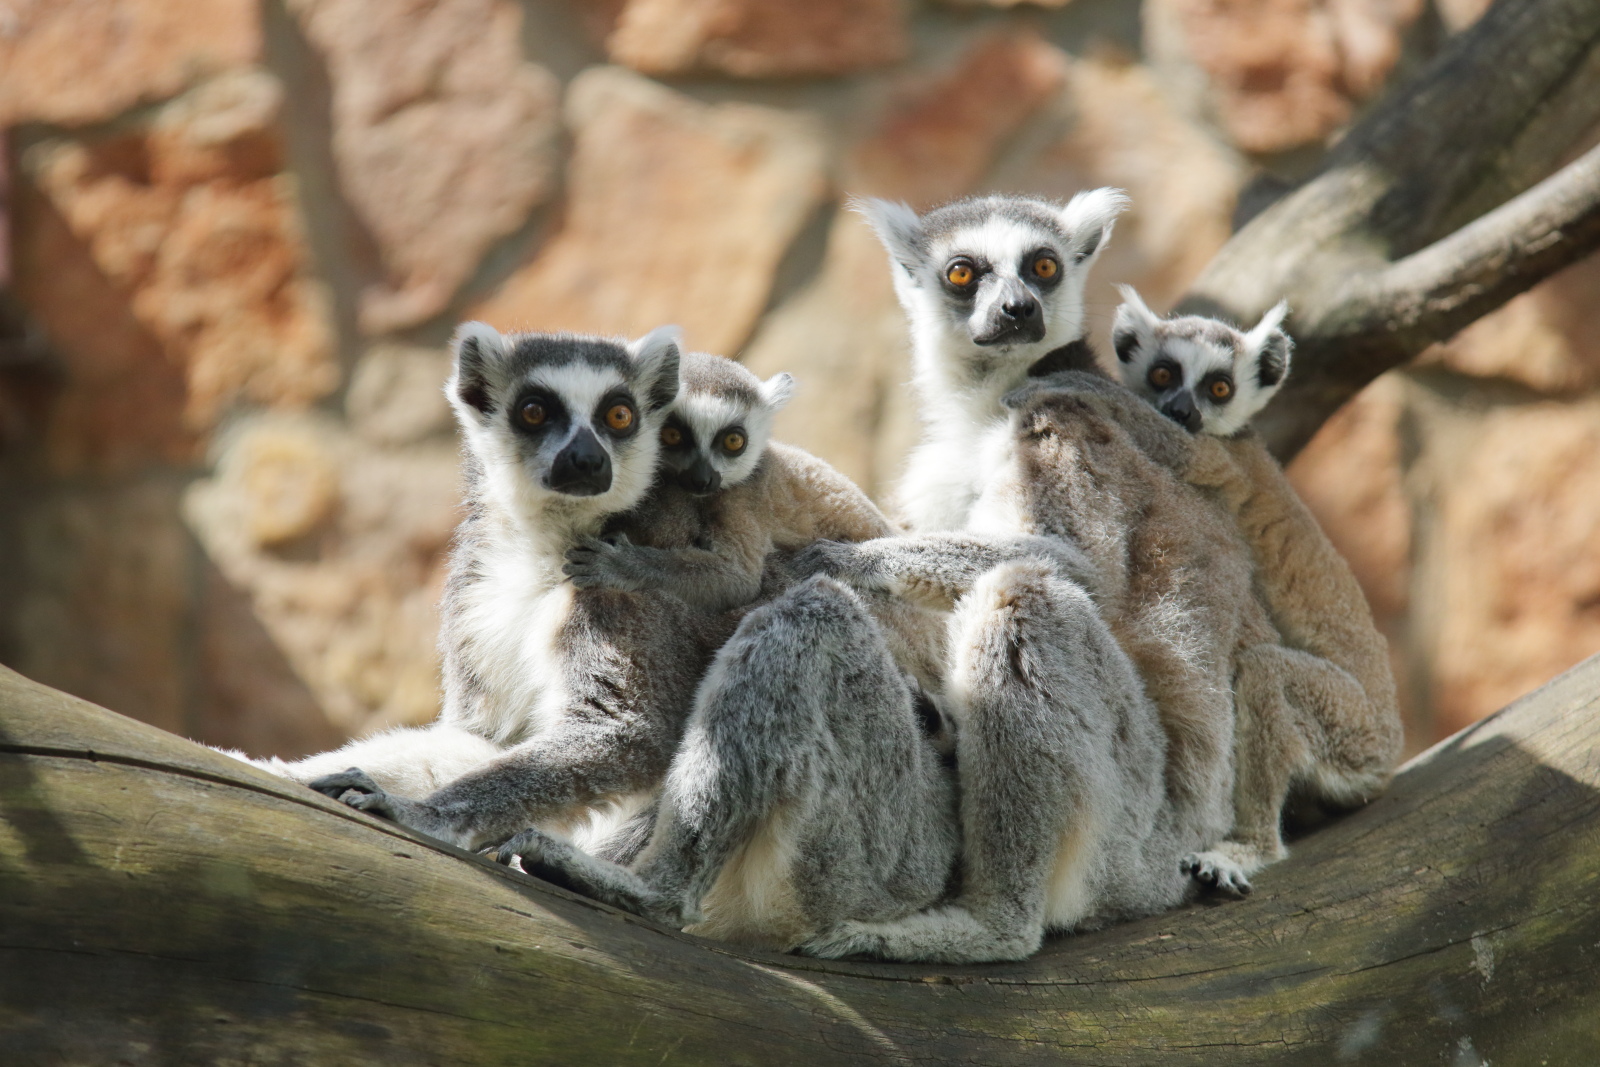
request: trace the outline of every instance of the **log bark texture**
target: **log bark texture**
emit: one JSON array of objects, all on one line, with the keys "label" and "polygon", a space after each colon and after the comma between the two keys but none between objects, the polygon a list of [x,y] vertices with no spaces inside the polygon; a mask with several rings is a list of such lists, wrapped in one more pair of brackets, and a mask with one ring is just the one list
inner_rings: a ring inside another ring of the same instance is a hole
[{"label": "log bark texture", "polygon": [[1178,306],[1184,312],[1219,314],[1248,326],[1282,297],[1292,305],[1288,327],[1297,345],[1290,379],[1256,424],[1280,460],[1290,459],[1337,408],[1378,375],[1409,360],[1548,276],[1600,248],[1600,154],[1593,152],[1562,167],[1600,125],[1600,4],[1590,0],[1499,0],[1473,27],[1457,36],[1416,79],[1389,92],[1349,131],[1308,180],[1250,221],[1222,248]]},{"label": "log bark texture", "polygon": [[1027,963],[956,968],[817,961],[739,950],[655,927],[349,809],[188,742],[0,670],[0,1064],[368,1064],[754,1064],[1416,1064],[1573,1065],[1593,1062],[1600,1038],[1600,656],[1411,762],[1383,798],[1295,843],[1290,859],[1263,872],[1246,901],[1198,905],[1094,934],[1055,939]]}]

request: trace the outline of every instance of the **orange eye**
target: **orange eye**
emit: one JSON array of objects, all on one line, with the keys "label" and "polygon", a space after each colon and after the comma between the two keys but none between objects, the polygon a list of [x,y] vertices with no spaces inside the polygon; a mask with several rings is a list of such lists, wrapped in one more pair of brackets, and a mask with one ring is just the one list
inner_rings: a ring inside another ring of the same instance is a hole
[{"label": "orange eye", "polygon": [[670,447],[675,447],[681,444],[683,439],[682,433],[676,426],[668,426],[663,428],[661,434],[661,438],[662,443]]},{"label": "orange eye", "polygon": [[731,453],[738,453],[743,451],[747,443],[745,435],[739,431],[729,431],[722,436],[721,446],[724,451]]},{"label": "orange eye", "polygon": [[947,279],[950,283],[959,287],[964,287],[972,283],[976,275],[972,266],[965,262],[958,261],[950,266],[947,270]]},{"label": "orange eye", "polygon": [[1058,261],[1051,256],[1040,256],[1033,262],[1033,272],[1042,279],[1050,279],[1056,276],[1060,267]]},{"label": "orange eye", "polygon": [[1165,366],[1158,366],[1151,369],[1148,375],[1148,380],[1151,385],[1163,389],[1172,383],[1173,377],[1171,369]]},{"label": "orange eye", "polygon": [[607,425],[613,432],[622,432],[627,430],[633,425],[635,417],[633,410],[629,405],[619,403],[614,405],[606,412],[605,419]]},{"label": "orange eye", "polygon": [[1211,383],[1209,387],[1210,395],[1217,400],[1225,400],[1229,398],[1233,391],[1233,386],[1228,380],[1219,378]]},{"label": "orange eye", "polygon": [[536,427],[541,425],[547,420],[547,413],[545,407],[537,401],[530,400],[522,405],[519,411],[519,416],[525,425]]}]

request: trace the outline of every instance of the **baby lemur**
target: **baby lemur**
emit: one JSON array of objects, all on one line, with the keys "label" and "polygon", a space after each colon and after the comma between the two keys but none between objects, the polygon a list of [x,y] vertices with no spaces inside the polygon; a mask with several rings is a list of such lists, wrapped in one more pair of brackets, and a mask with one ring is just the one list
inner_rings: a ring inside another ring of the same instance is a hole
[{"label": "baby lemur", "polygon": [[[1276,640],[1244,649],[1237,658],[1236,703],[1239,715],[1234,830],[1209,860],[1238,867],[1246,875],[1286,854],[1280,834],[1281,812],[1290,789],[1339,807],[1365,803],[1388,783],[1402,750],[1402,728],[1387,651],[1358,582],[1248,423],[1282,386],[1288,372],[1293,342],[1280,327],[1287,307],[1280,302],[1246,333],[1209,317],[1187,316],[1161,320],[1130,287],[1123,287],[1112,339],[1127,386],[1197,438],[1169,443],[1168,454],[1182,459],[1174,468],[1190,483],[1213,492],[1234,519],[1254,557],[1256,585],[1274,624]],[[1122,412],[1129,419],[1147,417],[1140,409]]]}]

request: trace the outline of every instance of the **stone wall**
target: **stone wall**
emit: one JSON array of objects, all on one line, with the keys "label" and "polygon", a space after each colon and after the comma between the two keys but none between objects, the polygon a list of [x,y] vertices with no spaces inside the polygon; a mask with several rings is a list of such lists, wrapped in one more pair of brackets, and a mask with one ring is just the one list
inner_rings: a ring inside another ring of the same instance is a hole
[{"label": "stone wall", "polygon": [[[885,498],[914,433],[903,330],[881,251],[846,202],[850,195],[892,196],[923,205],[995,188],[1063,197],[1086,185],[1118,184],[1134,199],[1088,296],[1093,326],[1103,336],[1122,280],[1169,304],[1243,218],[1307,170],[1364,104],[1480,13],[1477,0],[1144,0],[914,2],[910,0],[435,0],[12,0],[0,3],[0,129],[5,136],[0,299],[0,660],[38,679],[195,738],[288,756],[436,712],[435,602],[456,502],[456,441],[441,394],[449,329],[469,315],[503,327],[635,332],[675,320],[695,346],[738,355],[764,374],[787,368],[803,386],[778,428]],[[1394,649],[1417,747],[1474,719],[1599,648],[1600,316],[1591,304],[1600,266],[1585,262],[1368,390],[1328,425],[1291,473],[1358,572]]]}]

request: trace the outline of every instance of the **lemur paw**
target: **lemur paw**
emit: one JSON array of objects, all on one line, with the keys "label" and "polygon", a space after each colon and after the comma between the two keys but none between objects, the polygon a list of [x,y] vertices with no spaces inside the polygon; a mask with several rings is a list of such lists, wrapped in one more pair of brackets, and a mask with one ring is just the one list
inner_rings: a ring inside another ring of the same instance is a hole
[{"label": "lemur paw", "polygon": [[637,590],[641,585],[628,566],[628,552],[634,547],[624,533],[604,539],[593,537],[586,538],[567,552],[563,571],[579,589],[602,588]]},{"label": "lemur paw", "polygon": [[1194,878],[1206,890],[1241,898],[1252,892],[1246,868],[1235,859],[1217,851],[1206,851],[1187,855],[1180,862],[1180,870]]},{"label": "lemur paw", "polygon": [[845,920],[803,942],[793,950],[797,954],[826,959],[840,959],[856,955],[880,958],[884,955],[885,939],[882,934],[872,931],[868,924],[852,920]]},{"label": "lemur paw", "polygon": [[834,578],[858,589],[869,590],[881,588],[871,560],[859,544],[818,539],[794,556],[790,564],[791,571],[798,579],[818,574]]},{"label": "lemur paw", "polygon": [[[548,835],[535,828],[529,828],[515,835],[503,842],[480,850],[480,854],[488,856],[503,866],[513,866],[515,861],[521,860],[523,864],[536,864],[542,861],[546,852],[546,847],[552,840]],[[520,868],[526,870],[526,865]]]},{"label": "lemur paw", "polygon": [[352,767],[344,771],[322,776],[307,783],[309,788],[349,806],[382,817],[395,820],[396,816],[392,799],[371,777],[357,767]]}]

